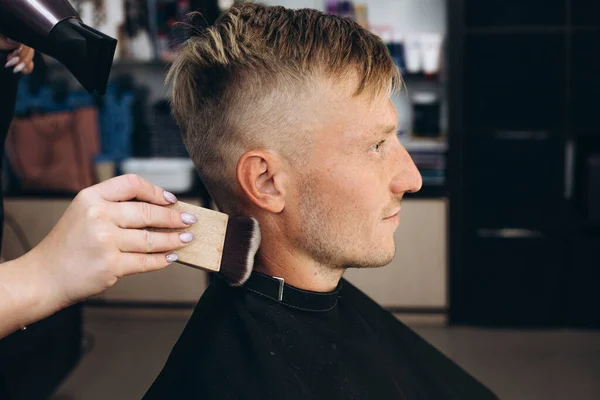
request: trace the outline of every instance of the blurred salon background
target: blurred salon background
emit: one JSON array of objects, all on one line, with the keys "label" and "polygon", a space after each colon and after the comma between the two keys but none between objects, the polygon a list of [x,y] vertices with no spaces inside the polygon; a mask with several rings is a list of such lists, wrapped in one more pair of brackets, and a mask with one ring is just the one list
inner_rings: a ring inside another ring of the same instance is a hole
[{"label": "blurred salon background", "polygon": [[[422,172],[424,189],[404,198],[401,224],[396,232],[397,254],[390,266],[375,270],[348,270],[345,276],[504,399],[600,399],[600,390],[600,58],[600,1],[590,0],[267,0],[262,3],[297,8],[314,8],[352,18],[382,38],[403,75],[406,87],[392,98],[398,112],[398,136]],[[212,208],[212,202],[189,159],[166,100],[165,73],[186,33],[179,24],[190,11],[200,10],[209,25],[234,1],[218,0],[70,0],[87,24],[120,40],[106,97],[91,97],[56,60],[37,54],[35,74],[21,79],[15,115],[4,157],[5,228],[2,259],[9,260],[26,253],[47,234],[79,190],[119,174],[135,173],[176,194],[183,201]],[[0,368],[18,399],[88,400],[141,398],[159,372],[209,279],[204,272],[177,265],[162,271],[125,278],[106,293],[72,307],[0,341]]]}]

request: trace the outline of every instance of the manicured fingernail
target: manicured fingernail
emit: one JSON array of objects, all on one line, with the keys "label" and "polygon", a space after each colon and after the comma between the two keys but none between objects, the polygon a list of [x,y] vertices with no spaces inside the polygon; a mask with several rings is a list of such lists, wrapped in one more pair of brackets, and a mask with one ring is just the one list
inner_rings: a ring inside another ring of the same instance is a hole
[{"label": "manicured fingernail", "polygon": [[18,64],[20,62],[20,58],[16,57],[12,58],[5,64],[5,68],[9,68],[14,66]]},{"label": "manicured fingernail", "polygon": [[192,232],[184,232],[179,235],[180,239],[183,243],[189,243],[194,240],[195,236]]},{"label": "manicured fingernail", "polygon": [[12,44],[16,44],[17,42],[7,37],[5,39],[7,43]]},{"label": "manicured fingernail", "polygon": [[178,201],[175,195],[170,192],[166,191],[164,191],[163,195],[165,200],[172,204],[174,204]]},{"label": "manicured fingernail", "polygon": [[171,253],[173,254],[168,254],[166,257],[167,262],[172,263],[178,260],[178,255],[175,253]]},{"label": "manicured fingernail", "polygon": [[14,74],[20,73],[25,67],[25,63],[22,62],[15,67],[13,71]]},{"label": "manicured fingernail", "polygon": [[183,212],[181,215],[181,218],[184,223],[189,225],[194,224],[198,222],[198,220],[196,216],[188,213]]}]

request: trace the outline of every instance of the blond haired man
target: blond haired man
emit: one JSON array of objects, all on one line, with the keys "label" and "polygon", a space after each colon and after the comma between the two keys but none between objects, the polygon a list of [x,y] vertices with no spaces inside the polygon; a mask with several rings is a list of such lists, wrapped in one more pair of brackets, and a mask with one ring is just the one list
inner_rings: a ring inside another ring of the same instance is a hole
[{"label": "blond haired man", "polygon": [[145,397],[149,399],[475,399],[495,398],[488,390],[341,277],[346,269],[378,267],[388,264],[396,252],[393,234],[399,222],[400,201],[405,193],[418,191],[422,184],[419,172],[396,136],[397,117],[389,96],[401,79],[382,41],[350,20],[313,11],[247,4],[234,6],[211,27],[188,40],[170,71],[173,111],[182,128],[184,140],[200,174],[220,209],[228,213],[253,216],[261,223],[262,241],[256,261],[256,271],[245,286],[233,288],[218,280],[207,289],[161,373]]}]

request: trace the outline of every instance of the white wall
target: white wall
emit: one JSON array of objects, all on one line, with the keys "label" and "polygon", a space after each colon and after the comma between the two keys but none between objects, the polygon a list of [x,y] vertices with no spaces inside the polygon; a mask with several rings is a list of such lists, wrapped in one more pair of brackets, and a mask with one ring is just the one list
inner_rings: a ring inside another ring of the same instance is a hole
[{"label": "white wall", "polygon": [[447,199],[432,200],[408,199],[403,201],[400,217],[401,222],[395,234],[396,255],[390,264],[382,268],[348,269],[343,276],[382,306],[393,308],[429,308],[446,309],[448,305],[447,278]]},{"label": "white wall", "polygon": [[[355,0],[355,4],[364,3],[368,4],[368,10],[369,24],[375,26],[390,26],[396,32],[429,32],[446,33],[446,0]],[[262,3],[269,5],[280,5],[291,8],[312,8],[324,11],[326,0],[261,0]]]}]

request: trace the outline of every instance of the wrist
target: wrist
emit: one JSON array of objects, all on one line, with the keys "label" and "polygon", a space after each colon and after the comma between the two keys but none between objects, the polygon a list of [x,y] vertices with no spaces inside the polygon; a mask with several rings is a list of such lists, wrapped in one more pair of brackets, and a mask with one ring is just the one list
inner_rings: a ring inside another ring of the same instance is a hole
[{"label": "wrist", "polygon": [[37,297],[39,292],[33,288],[31,274],[27,267],[26,261],[22,258],[11,260],[0,265],[0,297],[5,307],[0,307],[0,318],[8,322],[0,323],[2,334],[0,337],[4,336],[6,328],[10,332],[18,330],[30,323],[30,315],[35,314],[40,302]]},{"label": "wrist", "polygon": [[20,258],[0,264],[0,338],[25,327],[54,313],[60,309],[56,296],[47,284],[42,272],[44,268],[38,260],[43,261],[34,254],[28,254]]},{"label": "wrist", "polygon": [[30,317],[22,323],[29,324],[54,313],[61,309],[61,303],[60,292],[51,276],[51,268],[48,268],[48,261],[44,261],[44,257],[34,248],[33,250],[16,260],[15,261],[15,272],[21,278],[23,283],[15,285],[19,288],[19,293],[15,293],[15,297],[19,298],[19,303],[27,306],[29,311],[25,314]]}]

